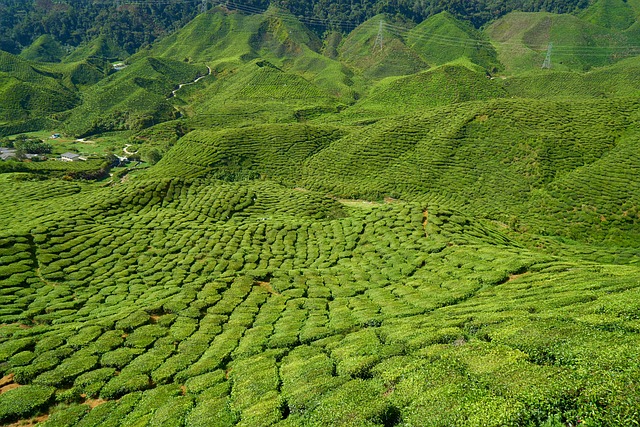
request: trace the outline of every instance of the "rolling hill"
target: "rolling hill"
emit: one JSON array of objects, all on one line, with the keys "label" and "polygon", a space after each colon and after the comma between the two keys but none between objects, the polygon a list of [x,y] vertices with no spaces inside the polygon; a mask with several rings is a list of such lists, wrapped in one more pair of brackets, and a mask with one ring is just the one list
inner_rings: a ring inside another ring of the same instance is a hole
[{"label": "rolling hill", "polygon": [[586,71],[594,67],[599,67],[611,64],[619,60],[638,55],[638,40],[635,33],[628,33],[601,26],[568,14],[558,15],[540,12],[536,13],[513,12],[489,25],[486,30],[489,37],[496,45],[499,60],[504,64],[507,71],[516,73],[541,67],[549,44],[553,43],[552,54],[552,67],[559,70],[569,70]]}]

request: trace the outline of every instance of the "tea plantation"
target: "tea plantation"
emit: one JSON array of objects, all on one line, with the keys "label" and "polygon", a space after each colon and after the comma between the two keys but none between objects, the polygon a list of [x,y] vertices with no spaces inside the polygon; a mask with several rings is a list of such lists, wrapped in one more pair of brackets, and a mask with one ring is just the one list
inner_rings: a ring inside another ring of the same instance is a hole
[{"label": "tea plantation", "polygon": [[[115,71],[99,59],[101,37],[53,63],[35,62],[63,55],[54,39],[42,38],[20,57],[0,51],[0,135],[60,131],[67,140],[134,160],[126,165],[113,156],[80,162],[5,160],[0,168],[0,425],[97,426],[355,426],[403,427],[442,426],[631,426],[640,424],[640,113],[635,31],[625,13],[640,9],[640,2],[598,1],[577,15],[513,12],[478,30],[444,12],[417,24],[390,14],[376,16],[347,34],[329,32],[323,41],[292,15],[272,6],[263,15],[232,4],[207,10],[181,29],[126,59],[126,68]],[[550,35],[558,36],[559,64],[550,70],[540,68]]]}]

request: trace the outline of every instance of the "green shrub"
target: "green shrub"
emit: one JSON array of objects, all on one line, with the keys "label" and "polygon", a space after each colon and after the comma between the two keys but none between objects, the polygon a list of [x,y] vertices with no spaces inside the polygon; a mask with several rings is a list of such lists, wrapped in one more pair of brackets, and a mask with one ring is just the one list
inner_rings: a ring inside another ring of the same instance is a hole
[{"label": "green shrub", "polygon": [[56,388],[36,385],[26,385],[8,391],[0,395],[0,422],[8,422],[35,415],[50,403],[55,393]]},{"label": "green shrub", "polygon": [[135,348],[131,348],[126,347],[122,348],[119,348],[115,350],[104,353],[100,359],[100,365],[107,367],[114,367],[120,369],[127,365],[132,360],[137,356],[143,353],[145,349]]},{"label": "green shrub", "polygon": [[132,392],[146,390],[151,386],[149,377],[146,374],[122,373],[121,374],[112,378],[100,391],[100,396],[105,399],[113,399]]},{"label": "green shrub", "polygon": [[92,397],[96,396],[102,387],[109,379],[113,377],[116,372],[114,368],[101,368],[83,374],[77,377],[74,382],[74,388],[77,389],[80,394],[84,394],[87,396]]},{"label": "green shrub", "polygon": [[90,411],[89,407],[85,405],[76,404],[60,410],[56,410],[42,425],[46,427],[69,427],[76,426],[79,421]]},{"label": "green shrub", "polygon": [[225,380],[225,372],[222,370],[218,370],[193,377],[186,380],[185,385],[187,392],[192,393],[200,393],[210,387]]},{"label": "green shrub", "polygon": [[59,386],[60,387],[69,384],[77,376],[91,369],[98,363],[98,356],[82,355],[76,355],[65,360],[53,370],[40,375],[34,380],[34,384]]},{"label": "green shrub", "polygon": [[234,413],[230,406],[228,398],[218,398],[199,402],[187,416],[185,422],[186,427],[230,427],[235,426],[239,419],[238,414]]}]

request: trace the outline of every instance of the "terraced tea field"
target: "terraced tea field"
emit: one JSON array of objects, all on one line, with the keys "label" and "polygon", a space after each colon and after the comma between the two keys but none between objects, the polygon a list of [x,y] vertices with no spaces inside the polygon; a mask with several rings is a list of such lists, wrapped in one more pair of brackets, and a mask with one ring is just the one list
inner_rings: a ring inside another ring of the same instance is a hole
[{"label": "terraced tea field", "polygon": [[[268,181],[223,181],[175,178],[159,180],[138,180],[110,187],[51,181],[23,181],[2,216],[9,227],[0,241],[2,289],[0,358],[5,392],[0,395],[0,419],[6,423],[47,412],[46,425],[112,426],[121,425],[296,425],[520,425],[587,420],[594,424],[636,419],[638,403],[638,324],[635,301],[640,283],[638,266],[604,265],[527,250],[490,222],[470,218],[434,202],[343,203],[314,192],[286,188]],[[21,206],[21,228],[11,216]],[[17,184],[7,174],[3,191]]]},{"label": "terraced tea field", "polygon": [[[0,167],[0,424],[97,427],[134,426],[429,427],[460,426],[634,426],[640,421],[640,140],[635,25],[628,19],[640,3],[599,0],[579,15],[513,12],[478,30],[445,12],[417,24],[390,14],[378,15],[344,36],[331,30],[323,41],[291,14],[273,6],[262,14],[233,9],[233,1],[203,13],[182,29],[129,57],[125,68],[117,71],[95,55],[102,51],[116,52],[103,35],[52,65],[33,61],[62,55],[55,41],[43,37],[21,56],[0,54],[0,136],[36,130],[35,137],[64,133],[54,150],[84,150],[75,138],[89,135],[98,142],[92,151],[130,156],[136,162],[115,168],[112,155],[83,162],[7,160]],[[540,61],[550,37],[557,37],[558,67],[542,71]]]}]

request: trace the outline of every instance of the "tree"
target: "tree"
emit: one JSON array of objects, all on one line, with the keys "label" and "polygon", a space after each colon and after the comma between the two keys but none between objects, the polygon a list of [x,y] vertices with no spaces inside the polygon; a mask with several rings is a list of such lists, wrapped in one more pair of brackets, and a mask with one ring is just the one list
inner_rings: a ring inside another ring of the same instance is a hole
[{"label": "tree", "polygon": [[162,153],[156,148],[154,147],[153,147],[142,150],[141,155],[142,159],[152,165],[154,165],[161,160],[162,156]]},{"label": "tree", "polygon": [[53,148],[51,144],[45,142],[37,138],[30,138],[23,135],[19,135],[17,139],[13,143],[14,147],[17,151],[19,155],[27,153],[30,154],[44,154],[51,153]]}]

